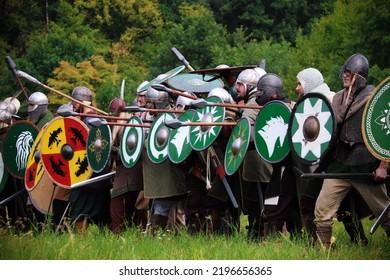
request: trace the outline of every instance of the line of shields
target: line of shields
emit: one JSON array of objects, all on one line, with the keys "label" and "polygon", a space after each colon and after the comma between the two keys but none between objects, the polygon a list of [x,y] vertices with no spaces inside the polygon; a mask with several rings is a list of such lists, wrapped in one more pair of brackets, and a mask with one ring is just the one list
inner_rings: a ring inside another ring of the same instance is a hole
[{"label": "line of shields", "polygon": [[[183,163],[192,151],[200,152],[209,148],[219,135],[223,126],[234,126],[226,148],[224,162],[216,166],[221,179],[236,172],[244,159],[252,134],[257,152],[266,162],[275,163],[282,161],[290,152],[307,166],[317,164],[333,150],[336,142],[336,124],[332,106],[326,97],[318,93],[309,93],[297,102],[292,110],[284,103],[277,101],[270,102],[262,107],[254,124],[244,117],[236,122],[225,122],[225,109],[231,107],[245,108],[247,105],[227,104],[217,97],[198,99],[178,90],[166,87],[158,83],[154,84],[150,83],[149,86],[175,94],[181,94],[193,99],[192,104],[196,109],[184,111],[167,111],[161,110],[152,123],[145,123],[137,116],[130,117],[126,123],[110,122],[114,117],[99,115],[89,115],[92,119],[90,129],[71,112],[62,112],[62,117],[55,118],[39,131],[37,127],[26,121],[15,122],[9,129],[1,146],[2,157],[0,163],[1,178],[0,192],[9,173],[17,178],[24,179],[26,189],[33,204],[40,212],[46,214],[51,212],[51,199],[54,195],[57,186],[69,189],[82,186],[90,180],[92,173],[102,171],[110,159],[112,140],[110,125],[120,125],[125,126],[120,143],[120,156],[126,168],[132,168],[139,160],[145,144],[145,129],[149,130],[146,146],[147,155],[152,162],[159,164],[168,159],[176,164]],[[390,76],[376,88],[365,108],[362,125],[362,131],[365,144],[373,155],[383,161],[390,162],[390,106]],[[372,173],[357,174],[303,173],[296,168],[297,174],[302,178],[374,178]],[[373,233],[389,210],[388,206],[371,229]],[[129,105],[125,110],[131,112],[152,110]],[[234,206],[238,205],[228,185],[224,185]],[[114,172],[104,176],[113,176]]]}]

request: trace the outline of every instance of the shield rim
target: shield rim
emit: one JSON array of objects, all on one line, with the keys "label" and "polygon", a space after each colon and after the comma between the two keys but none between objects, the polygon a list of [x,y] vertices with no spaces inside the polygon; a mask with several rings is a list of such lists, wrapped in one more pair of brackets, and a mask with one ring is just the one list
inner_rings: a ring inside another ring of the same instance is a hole
[{"label": "shield rim", "polygon": [[[43,161],[42,144],[41,147],[41,159],[42,159],[45,169],[54,183],[66,189],[70,189],[73,184],[80,182],[87,179],[91,178],[91,177],[93,173],[92,168],[91,168],[87,177],[82,180],[75,182],[71,182],[71,184],[69,185],[64,184],[63,182],[59,182],[59,181],[53,178],[52,174],[50,174],[50,173],[46,167],[45,162],[46,161]],[[63,120],[67,119],[71,119],[76,121],[77,122],[86,129],[86,130],[88,134],[89,129],[87,125],[82,121],[76,117],[62,117],[60,116],[53,119],[49,122],[47,127],[45,131],[46,134],[48,131],[49,126],[53,124],[55,122],[61,119]],[[45,135],[43,135],[42,138],[43,139]],[[85,149],[85,153],[87,153],[86,151]]]},{"label": "shield rim", "polygon": [[[98,127],[91,127],[88,132],[87,145],[87,150],[86,148],[88,162],[94,172],[98,173],[102,171],[106,166],[109,161],[111,152],[112,140],[112,136],[111,131],[108,125],[105,124]],[[104,162],[101,167],[94,166],[94,164],[91,164],[90,158],[92,154],[93,153],[89,152],[89,145],[94,140],[90,140],[91,131],[97,130],[103,128],[101,127],[105,127],[106,131],[107,133],[108,131],[108,139],[107,150],[104,154],[102,151],[102,155],[106,155]]]},{"label": "shield rim", "polygon": [[[385,157],[384,155],[379,153],[372,147],[372,143],[369,142],[369,139],[374,141],[376,143],[375,139],[374,134],[371,130],[371,125],[367,119],[368,113],[369,112],[374,110],[374,105],[372,105],[374,101],[378,98],[378,100],[381,96],[378,97],[379,94],[385,94],[385,92],[389,90],[390,86],[390,76],[389,76],[378,85],[373,92],[371,97],[369,99],[365,105],[365,108],[363,113],[362,122],[362,128],[361,126],[363,138],[365,145],[371,154],[376,158],[382,161],[389,162],[390,162],[390,155],[389,157]],[[372,135],[371,137],[368,135]],[[384,84],[389,83],[386,85]]]},{"label": "shield rim", "polygon": [[[182,162],[187,159],[187,158],[191,153],[193,149],[192,148],[190,144],[188,143],[189,148],[189,152],[186,153],[188,154],[180,159],[172,155],[173,154],[169,151],[173,150],[170,148],[175,145],[172,144],[172,140],[173,136],[177,134],[177,131],[176,133],[172,133],[178,130],[179,128],[177,129],[171,129],[168,146],[168,156],[170,160],[171,161],[177,164]],[[197,112],[193,109],[189,109],[181,115],[179,116],[178,120],[183,121],[191,121],[193,117],[193,115]],[[185,114],[192,114],[189,119],[182,117],[183,115],[186,116]],[[189,130],[187,136],[189,142]]]},{"label": "shield rim", "polygon": [[[128,126],[123,129],[123,131],[120,143],[120,155],[122,163],[126,168],[130,168],[134,166],[138,161],[142,153],[143,147],[144,146],[145,132],[144,128],[140,127],[134,127]],[[138,155],[137,155],[135,160],[131,163],[128,163],[124,158],[123,152],[127,152],[125,143],[124,145],[123,143],[124,139],[132,130],[135,130],[138,138],[141,138],[141,141],[137,141],[137,146],[135,150],[139,151]],[[143,124],[143,123],[140,117],[136,116],[132,116],[128,121],[127,123],[134,123],[133,120],[138,124]],[[142,137],[138,137],[140,132],[141,136]]]},{"label": "shield rim", "polygon": [[[0,182],[0,194],[4,189],[8,179],[9,173],[6,167],[5,166],[4,159],[3,161],[3,157],[1,154],[1,159],[3,162],[3,173],[2,180]],[[0,141],[0,147],[1,145],[0,150],[2,154],[2,149],[3,145],[2,141]]]},{"label": "shield rim", "polygon": [[186,66],[182,65],[168,71],[163,74],[164,76],[163,78],[159,79],[157,79],[158,76],[137,90],[140,92],[142,92],[148,89],[154,84],[159,84],[178,74],[179,73],[184,70],[185,67]]},{"label": "shield rim", "polygon": [[[224,86],[224,82],[219,78],[212,81],[209,81],[205,80],[206,76],[202,76],[201,74],[193,73],[182,73],[184,74],[179,74],[169,78],[167,82],[168,85],[172,88],[180,91],[189,92],[196,94],[203,94],[208,93],[211,89],[216,88],[223,88]],[[176,79],[180,78],[181,75],[183,78],[192,76],[204,82],[204,84],[210,83],[214,83],[218,82],[221,86],[216,86],[210,89],[203,90],[195,89],[197,88],[190,89],[190,87],[189,83],[187,89],[185,84],[181,89],[177,83],[175,84]],[[208,74],[207,77],[210,80],[216,77]]]},{"label": "shield rim", "polygon": [[[35,139],[32,147],[36,146],[35,145],[35,144],[39,145],[38,148],[38,152],[40,152],[40,146],[42,138],[43,135],[49,123],[46,123],[39,132],[36,138]],[[37,180],[35,177],[34,181],[36,181],[36,182],[32,188],[28,188],[27,183],[27,178],[26,180],[27,174],[27,168],[29,160],[28,161],[27,159],[27,164],[24,179],[24,184],[27,191],[32,191],[37,185],[41,179],[43,173],[42,173]],[[46,171],[46,170],[43,164],[42,159],[40,159],[40,161],[44,170],[45,173]],[[31,150],[28,158],[29,159],[31,154]],[[39,141],[37,144],[36,141]]]},{"label": "shield rim", "polygon": [[[173,113],[161,113],[157,115],[157,116],[154,120],[150,128],[147,139],[147,154],[149,159],[154,163],[158,164],[164,162],[168,157],[168,147],[171,129],[170,128],[165,126],[165,123],[164,121],[157,126],[157,122],[162,118],[168,116],[173,117],[171,118],[176,119],[176,115]],[[164,126],[168,129],[168,133],[169,133],[167,141],[165,145],[160,149],[160,153],[166,151],[166,155],[165,156],[164,154],[162,158],[155,158],[151,153],[150,149],[152,141],[154,142],[155,139],[151,140],[153,138],[149,136],[151,136],[155,129],[162,127],[163,126]],[[157,127],[157,128],[154,127],[158,126]]]},{"label": "shield rim", "polygon": [[[16,121],[11,125],[9,127],[4,138],[3,145],[7,138],[10,131],[14,126],[21,124],[27,124],[34,128],[35,129],[37,133],[35,136],[34,141],[37,136],[39,132],[39,128],[33,123],[30,122],[26,120],[20,120]],[[24,169],[23,176],[15,174],[16,173],[12,172],[11,168],[8,167],[8,165],[4,159],[4,155],[5,145],[2,146],[2,154],[4,165],[6,166],[8,173],[18,179],[24,179],[26,168],[27,166]],[[27,162],[25,163],[27,164]]]},{"label": "shield rim", "polygon": [[[193,146],[197,143],[193,143],[194,139],[191,137],[193,133],[197,130],[200,130],[200,126],[192,126],[189,133],[190,139],[190,144],[194,151],[201,151],[206,149],[212,145],[219,135],[222,129],[222,126],[215,126],[216,131],[214,136],[213,137],[212,141],[203,147],[199,147]],[[198,112],[205,109],[209,107],[215,107],[217,111],[218,110],[221,110],[222,116],[222,120],[219,121],[224,121],[226,114],[226,109],[225,107],[221,107],[210,105],[212,106],[205,106],[207,107],[197,109],[195,114],[194,115],[192,122],[197,122],[195,119],[197,115]],[[207,101],[215,103],[223,103],[223,102],[219,97],[215,96],[207,98],[206,97],[206,102]],[[216,101],[211,101],[214,100]]]},{"label": "shield rim", "polygon": [[[53,212],[53,207],[54,193],[57,187],[61,187],[60,186],[56,186],[54,182],[51,178],[47,171],[45,174],[43,174],[34,188],[28,191],[28,194],[31,202],[35,209],[39,211],[41,213],[45,215],[48,214],[52,214]],[[40,207],[36,200],[32,199],[32,193],[37,190],[37,186],[39,188],[38,184],[42,182],[41,181],[44,179],[49,179],[52,183],[53,192],[52,193],[50,197],[51,197],[50,207],[49,207],[48,211],[42,207]],[[48,177],[43,177],[46,176]]]},{"label": "shield rim", "polygon": [[[238,169],[241,165],[244,159],[249,146],[250,137],[251,133],[251,122],[249,118],[250,117],[242,117],[237,123],[230,135],[226,148],[225,152],[224,163],[225,171],[227,175],[233,175]],[[238,134],[240,125],[244,125],[245,124],[247,126],[248,130],[247,138],[245,144],[241,148],[243,152],[243,154],[239,160],[238,158],[238,163],[237,161],[235,165],[232,170],[227,166],[228,158],[227,160],[228,153],[228,149],[232,147],[233,142],[232,138],[235,133]]]},{"label": "shield rim", "polygon": [[[288,128],[288,137],[290,148],[291,153],[301,162],[305,165],[309,165],[309,166],[313,165],[318,164],[331,153],[332,153],[336,143],[336,134],[337,128],[336,130],[337,125],[334,112],[333,107],[329,99],[323,94],[316,92],[312,92],[304,95],[295,105],[291,113]],[[314,160],[308,160],[303,158],[298,155],[294,148],[294,145],[292,141],[291,128],[294,117],[297,107],[307,99],[313,97],[318,98],[324,101],[329,110],[331,117],[333,129],[331,133],[331,139],[329,140],[329,144],[322,154],[318,159]]]},{"label": "shield rim", "polygon": [[270,160],[269,158],[265,158],[265,157],[260,151],[259,144],[261,143],[257,143],[257,139],[262,136],[258,136],[257,130],[256,128],[260,117],[263,111],[267,106],[271,106],[275,104],[281,105],[290,113],[289,117],[287,121],[288,125],[287,131],[286,138],[288,138],[289,123],[292,112],[292,111],[285,102],[283,102],[279,100],[274,100],[269,102],[268,102],[259,113],[256,118],[256,120],[254,124],[254,141],[255,147],[257,152],[263,160],[269,163],[278,163],[282,161],[287,157],[291,150],[290,145],[288,139],[286,139],[287,141],[288,150],[282,158],[278,160]]},{"label": "shield rim", "polygon": [[207,74],[212,74],[226,72],[234,72],[238,73],[246,69],[252,69],[258,67],[257,65],[245,65],[241,66],[235,66],[220,68],[212,68],[202,69],[191,71],[188,73]]}]

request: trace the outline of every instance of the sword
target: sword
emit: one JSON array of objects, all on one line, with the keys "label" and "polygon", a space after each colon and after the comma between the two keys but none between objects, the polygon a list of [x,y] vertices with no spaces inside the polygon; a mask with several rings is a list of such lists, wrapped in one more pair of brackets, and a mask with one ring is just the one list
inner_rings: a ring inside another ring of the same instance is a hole
[{"label": "sword", "polygon": [[[73,184],[69,187],[72,189],[76,189],[92,183],[101,181],[107,179],[113,178],[115,176],[116,172],[117,171],[112,171],[112,172],[102,175],[85,180],[84,181]],[[105,185],[104,187],[106,187]]]},{"label": "sword", "polygon": [[219,160],[217,155],[213,147],[212,146],[208,149],[210,149],[212,162],[214,163],[214,166],[218,175],[222,181],[227,192],[231,200],[234,207],[234,208],[238,208],[238,204],[236,199],[226,179],[226,172],[223,165]]},{"label": "sword", "polygon": [[373,234],[379,226],[380,225],[381,225],[387,216],[387,215],[390,210],[390,202],[385,209],[382,212],[372,227],[371,226],[370,233]]},{"label": "sword", "polygon": [[[294,173],[303,179],[370,179],[374,180],[375,174],[373,173],[327,173],[323,172],[319,173],[303,173],[300,169],[295,166],[293,168]],[[389,175],[387,175],[386,180],[388,180],[389,179]]]}]

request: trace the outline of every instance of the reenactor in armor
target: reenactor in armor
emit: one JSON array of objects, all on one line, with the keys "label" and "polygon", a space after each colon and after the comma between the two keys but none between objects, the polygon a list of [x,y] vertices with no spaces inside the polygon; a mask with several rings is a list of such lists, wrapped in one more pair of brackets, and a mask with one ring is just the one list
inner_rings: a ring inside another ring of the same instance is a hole
[{"label": "reenactor in armor", "polygon": [[[152,233],[156,233],[159,228],[164,230],[167,229],[176,231],[178,226],[178,222],[184,226],[185,222],[183,215],[182,205],[185,200],[187,192],[187,187],[185,183],[186,172],[180,166],[173,163],[169,160],[159,163],[152,162],[145,149],[142,154],[142,158],[144,181],[144,196],[152,200],[151,213],[151,217]],[[151,87],[147,90],[146,97],[146,107],[152,109],[172,109],[170,98],[167,92],[157,90]],[[150,136],[149,131],[146,137],[146,139]],[[161,137],[168,137],[167,133]],[[156,113],[151,115],[158,115]]]},{"label": "reenactor in armor", "polygon": [[[69,200],[70,205],[69,216],[72,223],[74,223],[77,229],[80,234],[85,234],[89,222],[90,223],[94,223],[100,226],[107,226],[111,223],[110,214],[110,205],[111,197],[110,190],[112,186],[111,180],[105,180],[89,184],[80,188],[75,189],[71,189]],[[86,86],[78,86],[72,90],[72,97],[81,102],[72,102],[74,112],[96,114],[94,110],[88,108],[80,103],[84,103],[90,105],[92,104],[92,93]],[[91,178],[108,173],[112,170],[112,165],[109,161],[101,172],[97,173],[93,173]],[[83,122],[87,124],[90,117],[81,118]]]},{"label": "reenactor in armor", "polygon": [[47,96],[41,92],[35,92],[29,96],[28,103],[29,101],[28,110],[28,121],[30,121],[36,125],[40,130],[47,123],[51,121],[54,117],[52,113],[48,109],[48,104],[49,104]]},{"label": "reenactor in armor", "polygon": [[[345,228],[350,237],[352,242],[359,242],[363,244],[367,244],[368,240],[364,232],[363,226],[360,219],[371,215],[371,211],[362,209],[369,209],[356,190],[352,189],[347,196],[342,202],[338,210],[337,215],[338,220],[343,222]],[[310,240],[315,240],[315,234],[314,213],[315,203],[322,186],[323,179],[315,179],[311,180],[305,179],[301,179],[298,175],[296,182],[301,214],[302,224],[304,229]],[[320,71],[314,68],[307,68],[297,73],[297,84],[296,91],[298,95],[298,100],[310,92],[319,93],[325,95],[331,103],[336,92],[331,91],[329,87],[324,81],[324,79]],[[297,159],[293,157],[294,163],[303,173],[311,173],[319,171],[319,165],[306,165],[302,163]]]},{"label": "reenactor in armor", "polygon": [[[207,150],[211,157],[211,167],[213,176],[211,186],[207,193],[206,200],[206,205],[208,212],[211,216],[212,233],[231,235],[234,231],[239,231],[240,225],[240,218],[241,210],[234,207],[230,199],[217,169],[224,165],[224,156],[231,133],[234,127],[232,126],[223,126],[221,131],[218,137]],[[240,197],[239,180],[239,174],[236,173],[229,176],[225,174],[225,179],[235,198]],[[234,103],[233,97],[223,88],[214,88],[209,92],[208,97],[218,96],[224,103]],[[235,108],[226,108],[224,122],[236,122],[238,119],[238,110]]]},{"label": "reenactor in armor", "polygon": [[[293,165],[292,159],[289,153],[284,159],[279,162],[272,164],[272,174],[265,194],[264,211],[264,218],[265,222],[264,231],[265,236],[273,232],[283,232],[286,230],[292,235],[296,235],[300,233],[301,229],[301,221],[297,194],[295,180],[295,175],[292,169]],[[281,78],[277,75],[273,73],[267,73],[260,78],[257,84],[256,103],[261,106],[265,106],[268,102],[276,100],[285,103],[291,110],[296,103],[289,100],[283,93],[283,83]],[[274,198],[277,197],[277,203],[268,203],[268,198]]]},{"label": "reenactor in armor", "polygon": [[[341,70],[340,75],[343,79],[343,83],[344,89],[340,90],[333,98],[332,103],[336,117],[338,134],[336,148],[336,152],[329,164],[326,171],[330,173],[368,173],[373,172],[375,177],[374,182],[370,180],[344,179],[324,179],[323,184],[315,205],[315,216],[316,232],[319,243],[327,248],[331,247],[331,241],[333,224],[333,220],[341,203],[351,189],[356,189],[360,194],[369,207],[373,214],[378,217],[390,202],[384,181],[387,175],[387,162],[378,160],[369,151],[364,143],[361,126],[364,108],[374,89],[374,85],[368,85],[366,80],[368,75],[369,65],[367,58],[361,54],[353,54],[345,63]],[[382,226],[390,238],[390,214],[387,212],[387,216],[383,222]]]},{"label": "reenactor in armor", "polygon": [[[132,168],[126,168],[123,164],[119,152],[119,147],[123,132],[124,126],[112,126],[112,136],[113,140],[112,155],[116,171],[111,194],[110,215],[111,213],[111,229],[113,233],[117,234],[124,230],[126,225],[129,226],[138,226],[142,227],[146,226],[146,220],[138,219],[137,212],[136,203],[140,193],[143,189],[143,181],[142,162],[138,161]],[[110,115],[121,117],[121,118],[130,117],[128,113],[124,112],[126,105],[125,101],[120,98],[115,98],[110,102],[109,109]],[[126,122],[118,120],[117,122]]]},{"label": "reenactor in armor", "polygon": [[[241,167],[239,171],[241,176],[242,210],[244,214],[248,215],[248,233],[247,235],[249,240],[260,238],[263,234],[263,220],[262,220],[264,204],[264,195],[271,177],[272,171],[272,165],[263,160],[257,152],[254,143],[254,135],[252,129],[249,146]],[[236,83],[236,89],[238,93],[237,97],[239,101],[249,105],[257,105],[256,100],[257,84],[260,78],[260,74],[253,69],[245,69],[238,75]],[[254,109],[244,108],[242,111],[242,117],[248,117],[254,124],[260,109]]]},{"label": "reenactor in armor", "polygon": [[[24,227],[27,216],[27,197],[25,194],[15,198],[8,202],[0,206],[0,225],[8,223],[12,225],[19,225]],[[15,98],[8,97],[0,103],[0,141],[3,142],[5,138],[7,132],[9,128],[13,123],[18,112],[20,107],[20,102]],[[15,177],[8,173],[8,177],[3,189],[0,193],[0,201],[5,200],[24,188],[24,181]],[[3,166],[4,170],[5,168],[4,164]],[[20,220],[23,223],[19,223]]]}]

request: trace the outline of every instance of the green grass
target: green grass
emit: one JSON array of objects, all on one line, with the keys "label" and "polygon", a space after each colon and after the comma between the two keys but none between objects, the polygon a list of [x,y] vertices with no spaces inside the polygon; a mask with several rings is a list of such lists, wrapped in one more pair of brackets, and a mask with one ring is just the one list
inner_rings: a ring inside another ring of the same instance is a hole
[{"label": "green grass", "polygon": [[[101,229],[94,225],[89,226],[85,236],[78,235],[69,230],[59,233],[54,233],[47,229],[40,230],[35,229],[22,233],[16,233],[14,229],[9,227],[0,229],[0,259],[5,260],[152,260],[286,260],[383,260],[390,260],[390,243],[381,227],[372,236],[369,231],[374,221],[366,220],[362,221],[369,240],[369,245],[365,246],[357,244],[351,244],[348,236],[339,222],[335,223],[333,234],[336,238],[336,249],[328,250],[323,250],[317,245],[313,246],[304,238],[293,240],[284,235],[279,234],[272,236],[261,242],[247,242],[244,229],[230,236],[190,235],[183,230],[175,235],[170,233],[160,234],[156,236],[145,235],[138,229],[130,228],[118,236],[113,235],[108,229]],[[243,219],[243,227],[247,221]]]}]

